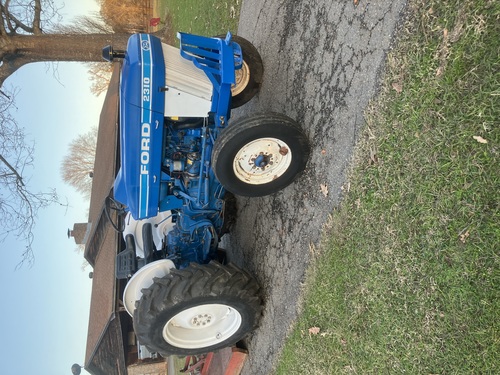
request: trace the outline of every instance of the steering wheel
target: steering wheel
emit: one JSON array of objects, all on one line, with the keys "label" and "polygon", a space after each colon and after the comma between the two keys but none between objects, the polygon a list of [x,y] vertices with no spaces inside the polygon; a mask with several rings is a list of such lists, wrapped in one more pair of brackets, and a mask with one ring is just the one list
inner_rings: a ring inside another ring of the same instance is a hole
[{"label": "steering wheel", "polygon": [[[107,196],[105,200],[105,214],[112,227],[118,232],[123,232],[125,228],[125,223],[122,218],[126,213],[126,206],[116,200],[112,196]],[[112,212],[116,212],[116,223],[112,217]]]}]

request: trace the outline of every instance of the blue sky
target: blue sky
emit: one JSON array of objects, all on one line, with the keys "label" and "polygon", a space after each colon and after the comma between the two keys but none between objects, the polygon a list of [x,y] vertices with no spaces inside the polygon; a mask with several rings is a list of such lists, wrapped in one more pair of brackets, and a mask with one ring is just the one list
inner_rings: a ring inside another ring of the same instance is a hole
[{"label": "blue sky", "polygon": [[[74,241],[67,238],[66,231],[76,222],[87,222],[88,203],[73,189],[62,182],[59,170],[69,142],[78,135],[97,125],[104,95],[96,99],[90,92],[87,69],[84,65],[75,63],[61,63],[56,66],[58,79],[54,79],[53,66],[41,63],[24,66],[3,84],[19,88],[16,100],[17,111],[15,116],[20,126],[24,127],[29,137],[35,140],[35,168],[28,184],[36,191],[43,191],[55,187],[62,200],[69,200],[69,207],[52,207],[39,213],[35,234],[34,252],[36,259],[32,268],[26,267],[16,270],[16,265],[20,262],[23,244],[10,239],[0,244],[2,259],[0,263],[0,280],[4,294],[0,323],[1,338],[0,374],[7,375],[46,374],[55,375],[71,373],[70,368],[74,362],[84,365],[90,296],[91,281],[88,277],[89,268],[82,272],[83,255],[75,251]],[[60,12],[65,22],[75,15],[88,15],[98,10],[95,0],[68,0]]]}]

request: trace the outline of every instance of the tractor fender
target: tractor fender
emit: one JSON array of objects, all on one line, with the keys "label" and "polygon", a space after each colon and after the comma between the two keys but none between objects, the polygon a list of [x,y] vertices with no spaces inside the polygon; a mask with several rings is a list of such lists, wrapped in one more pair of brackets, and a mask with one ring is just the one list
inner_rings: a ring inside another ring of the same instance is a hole
[{"label": "tractor fender", "polygon": [[176,267],[170,259],[162,259],[148,264],[137,271],[128,282],[124,290],[123,301],[125,308],[129,315],[133,316],[136,302],[142,297],[142,290],[151,286],[155,277],[161,278],[169,274],[171,269]]},{"label": "tractor fender", "polygon": [[151,218],[140,220],[135,220],[129,212],[125,218],[125,228],[123,232],[123,238],[125,239],[128,234],[132,234],[134,236],[136,247],[136,253],[139,258],[144,258],[144,244],[142,234],[142,229],[145,224],[151,223],[153,228],[153,239],[157,250],[162,249],[162,241],[165,237],[173,228],[175,224],[172,221],[171,211],[162,211],[164,212],[159,212],[157,216]]}]

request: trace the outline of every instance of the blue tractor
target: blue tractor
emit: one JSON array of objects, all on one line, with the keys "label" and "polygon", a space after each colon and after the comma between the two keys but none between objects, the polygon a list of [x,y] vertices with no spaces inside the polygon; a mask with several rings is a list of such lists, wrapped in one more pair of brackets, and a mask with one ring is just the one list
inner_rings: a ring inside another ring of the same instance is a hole
[{"label": "blue tractor", "polygon": [[262,309],[258,283],[250,274],[231,264],[225,264],[222,250],[218,247],[221,236],[226,233],[235,217],[235,196],[262,196],[274,193],[290,184],[305,167],[309,153],[308,141],[298,124],[283,114],[265,113],[230,121],[231,110],[246,103],[258,92],[263,75],[262,60],[255,47],[245,39],[236,36],[208,37],[179,33],[180,48],[165,44],[151,34],[137,34],[130,37],[126,51],[115,51],[109,46],[102,51],[107,60],[122,59],[120,91],[120,168],[116,178],[112,195],[107,199],[106,210],[113,226],[123,234],[125,249],[117,254],[116,277],[127,280],[123,300],[126,309],[133,318],[134,328],[138,341],[150,351],[164,355],[192,355],[210,352],[236,343],[256,327]]}]

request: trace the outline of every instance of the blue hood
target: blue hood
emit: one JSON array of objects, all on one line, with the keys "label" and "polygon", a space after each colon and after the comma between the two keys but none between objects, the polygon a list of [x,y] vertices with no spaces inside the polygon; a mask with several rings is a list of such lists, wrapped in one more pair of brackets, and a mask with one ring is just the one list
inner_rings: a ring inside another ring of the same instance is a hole
[{"label": "blue hood", "polygon": [[162,89],[165,85],[165,64],[160,40],[152,35],[144,34],[137,34],[130,37],[121,73],[120,94],[120,169],[117,175],[114,186],[114,195],[116,199],[128,207],[134,219],[141,219],[154,216],[158,213],[162,155],[164,107],[165,95]]}]

